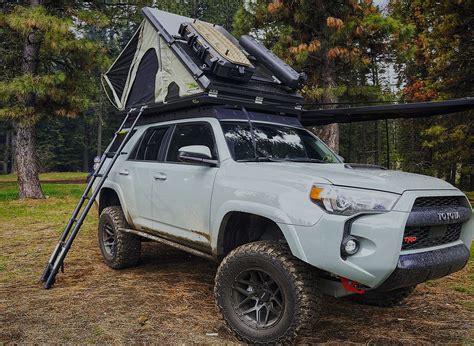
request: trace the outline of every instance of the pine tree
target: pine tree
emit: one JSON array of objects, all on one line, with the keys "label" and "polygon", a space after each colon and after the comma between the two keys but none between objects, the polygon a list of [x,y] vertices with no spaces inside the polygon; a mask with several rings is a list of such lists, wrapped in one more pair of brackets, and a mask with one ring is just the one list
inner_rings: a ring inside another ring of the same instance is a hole
[{"label": "pine tree", "polygon": [[[275,53],[297,68],[308,74],[308,83],[302,90],[307,99],[328,104],[337,102],[338,98],[361,101],[361,95],[367,99],[381,95],[381,86],[368,85],[368,76],[373,66],[379,63],[377,59],[386,57],[387,47],[401,43],[409,33],[393,18],[383,16],[371,0],[362,1],[350,0],[339,1],[309,0],[288,1],[284,0],[258,0],[247,5],[238,12],[235,22],[235,31],[237,35],[250,33],[272,48]],[[313,130],[331,147],[337,151],[339,143],[339,131],[337,123]]]},{"label": "pine tree", "polygon": [[[473,73],[474,35],[472,28],[474,15],[473,0],[445,1],[423,0],[391,0],[390,11],[392,15],[405,24],[415,28],[415,34],[405,51],[411,54],[402,53],[399,65],[399,78],[405,85],[403,89],[403,100],[411,102],[437,100],[472,96],[474,91]],[[402,136],[399,140],[403,150],[400,152],[404,168],[408,170],[436,175],[469,190],[474,190],[474,143],[474,130],[473,111],[446,117],[438,117],[421,120],[404,121]]]},{"label": "pine tree", "polygon": [[16,131],[15,157],[20,198],[42,198],[43,196],[38,176],[38,165],[35,138],[35,125],[40,119],[50,116],[76,116],[88,108],[91,101],[90,96],[98,93],[98,83],[90,83],[108,63],[106,52],[101,44],[85,36],[84,26],[91,25],[99,26],[107,24],[107,19],[98,12],[92,11],[86,6],[60,6],[59,2],[43,5],[41,0],[30,0],[27,6],[17,6],[0,14],[0,23],[3,35],[8,35],[10,41],[24,42],[21,51],[12,51],[16,47],[11,47],[11,60],[5,63],[14,66],[20,59],[22,67],[11,76],[3,76],[0,82],[0,102],[3,107],[0,111],[0,118],[11,121]]}]

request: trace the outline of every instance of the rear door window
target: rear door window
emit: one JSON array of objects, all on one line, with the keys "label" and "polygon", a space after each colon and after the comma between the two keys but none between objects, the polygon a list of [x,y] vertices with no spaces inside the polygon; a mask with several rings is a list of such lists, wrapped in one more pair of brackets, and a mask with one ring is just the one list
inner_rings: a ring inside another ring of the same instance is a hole
[{"label": "rear door window", "polygon": [[161,147],[164,141],[165,135],[169,128],[170,127],[160,127],[158,128],[151,128],[146,131],[142,137],[140,142],[130,156],[130,159],[134,160],[145,161],[158,161]]}]

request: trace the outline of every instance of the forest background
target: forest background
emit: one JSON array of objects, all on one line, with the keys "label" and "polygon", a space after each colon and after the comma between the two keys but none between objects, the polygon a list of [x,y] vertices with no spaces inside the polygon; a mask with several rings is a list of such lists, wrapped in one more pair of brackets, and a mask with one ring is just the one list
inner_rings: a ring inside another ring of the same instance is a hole
[{"label": "forest background", "polygon": [[[0,2],[0,175],[15,172],[34,184],[38,172],[65,171],[90,171],[94,156],[102,154],[120,121],[100,87],[100,77],[128,41],[142,19],[140,11],[143,6],[150,6],[222,25],[237,36],[250,33],[290,64],[308,75],[308,81],[301,91],[309,102],[363,104],[441,100],[473,96],[474,22],[474,5],[472,1],[392,0],[381,2],[350,0],[325,1],[321,0],[250,0],[72,1],[5,1]],[[403,119],[334,125],[312,129],[338,151],[345,161],[382,165],[397,169],[440,177],[467,191],[474,191],[474,148],[473,111],[459,114],[418,119]],[[42,198],[41,189],[27,188],[22,190],[20,185],[19,197]]]}]

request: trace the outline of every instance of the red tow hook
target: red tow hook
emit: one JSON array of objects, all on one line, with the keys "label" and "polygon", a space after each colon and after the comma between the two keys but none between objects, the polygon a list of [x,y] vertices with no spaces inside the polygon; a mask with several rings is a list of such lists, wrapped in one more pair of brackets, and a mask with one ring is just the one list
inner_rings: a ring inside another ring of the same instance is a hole
[{"label": "red tow hook", "polygon": [[349,280],[349,279],[342,277],[340,279],[343,286],[347,291],[358,294],[363,294],[367,291],[363,289],[359,289],[357,286],[360,284],[358,282]]}]

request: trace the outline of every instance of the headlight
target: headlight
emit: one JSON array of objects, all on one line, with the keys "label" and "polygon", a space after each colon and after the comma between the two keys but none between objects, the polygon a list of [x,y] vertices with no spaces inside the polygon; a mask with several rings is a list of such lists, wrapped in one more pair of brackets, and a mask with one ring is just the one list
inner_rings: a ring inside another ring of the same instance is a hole
[{"label": "headlight", "polygon": [[331,185],[321,185],[313,185],[310,196],[311,200],[319,205],[329,213],[348,216],[363,212],[387,212],[391,210],[400,196],[391,193],[351,188],[339,187]]}]

